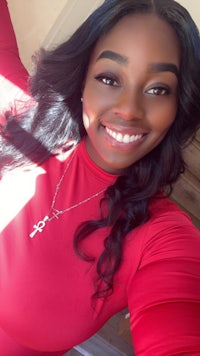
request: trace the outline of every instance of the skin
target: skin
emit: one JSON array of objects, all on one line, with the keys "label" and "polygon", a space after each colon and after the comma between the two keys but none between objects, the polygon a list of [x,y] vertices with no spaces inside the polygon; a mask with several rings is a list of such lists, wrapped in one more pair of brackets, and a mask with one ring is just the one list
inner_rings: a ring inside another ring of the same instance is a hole
[{"label": "skin", "polygon": [[86,149],[92,160],[101,168],[107,172],[114,174],[122,174],[125,169],[143,157],[162,141],[174,120],[176,116],[178,97],[178,74],[180,66],[180,47],[176,34],[169,24],[152,14],[138,14],[125,16],[104,36],[100,38],[92,54],[87,73],[83,93],[83,122],[87,132],[86,141]]}]

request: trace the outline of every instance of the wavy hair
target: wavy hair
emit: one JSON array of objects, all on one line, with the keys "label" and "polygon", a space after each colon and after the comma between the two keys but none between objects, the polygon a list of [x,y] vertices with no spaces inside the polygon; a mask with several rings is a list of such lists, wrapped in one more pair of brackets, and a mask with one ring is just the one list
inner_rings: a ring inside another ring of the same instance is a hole
[{"label": "wavy hair", "polygon": [[102,227],[109,226],[111,231],[104,241],[104,249],[97,263],[97,272],[98,278],[95,296],[105,296],[112,292],[115,272],[119,269],[122,259],[123,243],[128,232],[147,221],[149,217],[148,205],[150,200],[167,187],[171,189],[172,185],[184,170],[184,162],[182,156],[182,148],[194,135],[200,124],[200,88],[199,84],[200,72],[200,41],[198,29],[186,9],[173,0],[106,0],[78,29],[69,40],[52,50],[48,51],[42,50],[38,58],[36,71],[30,80],[30,89],[35,103],[33,107],[18,118],[9,116],[5,127],[1,129],[2,136],[1,143],[2,150],[0,163],[1,167],[21,165],[30,161],[40,164],[59,149],[65,147],[67,142],[71,140],[77,144],[86,133],[82,121],[82,107],[80,99],[89,61],[94,47],[101,36],[107,33],[120,19],[129,14],[152,13],[170,24],[176,33],[181,47],[181,59],[178,100],[178,109],[176,117],[166,136],[160,144],[144,157],[130,167],[124,175],[119,177],[114,185],[108,187],[100,204],[100,209],[106,200],[108,207],[108,216],[103,216],[97,221],[87,221],[78,227],[74,239],[74,247],[78,255],[86,260],[92,261],[92,256],[86,256],[81,248],[81,241],[93,232]]}]

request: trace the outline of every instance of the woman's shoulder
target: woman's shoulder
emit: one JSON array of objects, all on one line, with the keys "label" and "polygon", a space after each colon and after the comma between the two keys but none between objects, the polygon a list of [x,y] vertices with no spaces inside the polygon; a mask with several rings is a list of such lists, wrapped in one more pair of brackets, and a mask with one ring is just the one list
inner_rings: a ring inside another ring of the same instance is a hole
[{"label": "woman's shoulder", "polygon": [[184,212],[173,202],[168,199],[163,197],[158,199],[153,199],[149,205],[150,217],[148,221],[134,230],[131,231],[127,238],[127,242],[125,246],[126,256],[130,255],[130,260],[133,260],[133,255],[137,262],[137,268],[141,268],[143,266],[153,262],[160,261],[164,259],[191,258],[191,259],[196,258],[200,261],[200,232],[193,224],[190,217]]},{"label": "woman's shoulder", "polygon": [[193,230],[200,234],[199,230],[195,227],[190,216],[185,212],[175,203],[171,200],[163,196],[164,197],[156,198],[152,199],[149,205],[150,218],[146,228],[149,230],[155,230],[159,235],[159,232],[164,230],[167,231],[170,229],[170,231],[176,233],[180,230],[185,229],[189,231]]}]

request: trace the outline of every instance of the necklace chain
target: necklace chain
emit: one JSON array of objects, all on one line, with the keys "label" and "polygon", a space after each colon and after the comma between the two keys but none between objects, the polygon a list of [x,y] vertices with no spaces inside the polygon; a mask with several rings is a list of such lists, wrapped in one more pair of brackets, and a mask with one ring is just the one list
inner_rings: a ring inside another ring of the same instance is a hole
[{"label": "necklace chain", "polygon": [[71,155],[69,162],[68,162],[64,171],[59,181],[56,186],[55,192],[53,197],[50,210],[48,215],[45,216],[42,220],[38,221],[38,223],[33,225],[34,230],[30,233],[29,237],[32,238],[39,232],[42,232],[46,225],[46,223],[51,221],[56,218],[58,220],[59,216],[64,214],[69,211],[78,207],[83,204],[84,204],[93,199],[97,197],[105,191],[105,189],[102,189],[102,190],[79,202],[71,206],[66,208],[63,210],[59,210],[55,208],[55,206],[58,194],[63,181],[68,170],[70,166],[75,154],[75,150],[74,150]]},{"label": "necklace chain", "polygon": [[53,210],[55,205],[58,193],[61,185],[63,181],[63,179],[64,179],[69,167],[70,167],[72,161],[74,157],[75,151],[73,151],[71,155],[70,159],[66,166],[62,176],[61,177],[58,183],[57,183],[55,192],[53,198],[50,211],[50,213],[52,209]]}]

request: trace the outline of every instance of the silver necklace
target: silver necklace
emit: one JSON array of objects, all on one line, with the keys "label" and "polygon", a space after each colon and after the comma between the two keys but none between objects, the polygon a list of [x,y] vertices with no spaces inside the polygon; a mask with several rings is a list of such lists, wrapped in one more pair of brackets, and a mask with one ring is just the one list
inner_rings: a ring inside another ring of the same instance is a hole
[{"label": "silver necklace", "polygon": [[50,209],[49,214],[47,215],[42,219],[38,221],[38,223],[33,225],[33,229],[34,229],[29,235],[30,238],[34,238],[38,232],[43,232],[43,230],[48,222],[50,222],[54,219],[58,219],[60,215],[62,215],[70,211],[71,210],[76,208],[83,204],[84,204],[93,199],[97,197],[105,191],[107,189],[102,189],[102,190],[83,200],[71,206],[66,208],[63,210],[59,210],[55,208],[55,206],[58,194],[63,181],[72,161],[74,157],[75,151],[75,150],[71,153],[71,157],[65,168],[64,172],[56,186],[55,192],[52,201]]}]

